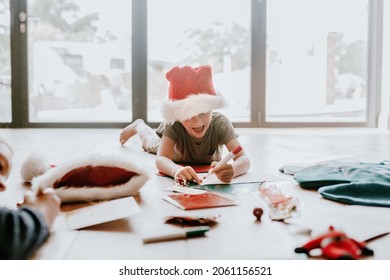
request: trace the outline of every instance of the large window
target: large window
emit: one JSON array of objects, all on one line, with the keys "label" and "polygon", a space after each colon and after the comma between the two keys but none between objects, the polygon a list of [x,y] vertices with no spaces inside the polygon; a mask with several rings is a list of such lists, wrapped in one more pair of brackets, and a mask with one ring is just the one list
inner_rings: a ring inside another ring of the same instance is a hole
[{"label": "large window", "polygon": [[319,0],[315,1],[307,0],[290,1],[286,0],[267,1],[267,53],[266,122],[367,122],[367,89],[368,54],[369,0]]},{"label": "large window", "polygon": [[9,0],[0,0],[0,126],[5,124],[11,123],[12,119],[11,108],[11,79],[10,46],[10,15]]},{"label": "large window", "polygon": [[221,0],[167,0],[163,1],[157,0],[148,0],[148,7],[148,120],[154,122],[162,120],[159,112],[160,102],[165,98],[167,91],[167,82],[164,75],[173,65],[195,65],[208,64],[213,67],[213,75],[214,85],[229,102],[229,109],[224,111],[234,122],[250,122],[250,48],[251,39],[250,14],[250,0],[231,1]]},{"label": "large window", "polygon": [[29,86],[29,122],[123,122],[130,121],[132,116],[131,65],[131,1],[125,0],[97,1],[93,0],[28,0],[28,28]]},{"label": "large window", "polygon": [[390,16],[386,16],[390,14],[390,2],[386,0],[383,4],[384,17],[383,20],[383,41],[382,72],[382,76],[381,74],[382,79],[381,90],[380,112],[379,116],[378,125],[381,128],[385,128],[390,129],[390,78],[389,80],[390,74]]},{"label": "large window", "polygon": [[160,106],[167,93],[166,72],[173,66],[210,64],[213,69],[214,86],[229,101],[229,108],[222,110],[238,127],[342,126],[375,126],[382,106],[380,92],[381,38],[382,10],[383,0],[264,0],[84,0],[0,0],[0,123],[17,127],[122,127],[136,118],[142,118],[154,127],[161,121]]}]

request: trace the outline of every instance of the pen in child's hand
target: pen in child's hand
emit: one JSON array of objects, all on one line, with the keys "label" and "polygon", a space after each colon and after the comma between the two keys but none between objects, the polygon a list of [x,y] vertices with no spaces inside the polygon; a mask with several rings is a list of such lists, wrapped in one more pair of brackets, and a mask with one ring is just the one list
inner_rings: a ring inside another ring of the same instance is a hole
[{"label": "pen in child's hand", "polygon": [[[216,164],[213,168],[217,168],[225,164],[230,161],[230,160],[234,158],[235,154],[236,155],[243,150],[241,146],[239,146],[233,150],[226,155],[223,159]],[[210,169],[208,173],[203,179],[204,179],[213,172],[210,171]]]}]

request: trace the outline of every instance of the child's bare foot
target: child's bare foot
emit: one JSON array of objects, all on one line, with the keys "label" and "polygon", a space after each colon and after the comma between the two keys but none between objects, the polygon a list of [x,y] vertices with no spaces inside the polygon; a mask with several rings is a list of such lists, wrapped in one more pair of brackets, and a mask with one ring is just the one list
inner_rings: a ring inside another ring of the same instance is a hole
[{"label": "child's bare foot", "polygon": [[140,123],[144,123],[145,122],[141,119],[138,119],[136,120],[126,127],[124,128],[120,134],[120,136],[119,140],[122,146],[126,143],[127,140],[136,134],[137,134],[137,127]]}]

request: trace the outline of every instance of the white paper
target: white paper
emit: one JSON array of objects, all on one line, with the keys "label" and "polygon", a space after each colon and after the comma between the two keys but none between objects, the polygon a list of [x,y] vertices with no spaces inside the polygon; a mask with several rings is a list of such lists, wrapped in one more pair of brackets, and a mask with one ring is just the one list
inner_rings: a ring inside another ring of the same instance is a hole
[{"label": "white paper", "polygon": [[163,190],[174,192],[189,194],[201,194],[206,192],[208,191],[196,189],[182,186],[175,185],[171,185],[173,186],[170,186]]},{"label": "white paper", "polygon": [[88,206],[69,211],[63,212],[62,211],[56,221],[56,228],[63,228],[73,230],[79,229],[127,217],[134,215],[140,212],[141,210],[134,198],[131,195],[130,197],[120,198],[118,199],[101,202]]},{"label": "white paper", "polygon": [[260,178],[261,177],[252,173],[248,172],[248,173],[238,176],[232,179],[231,182],[224,182],[218,179],[216,175],[214,174],[209,174],[205,179],[204,177],[208,174],[206,173],[198,173],[198,176],[202,179],[202,183],[199,185],[210,185],[225,184],[229,184],[250,183],[260,183],[264,181],[264,179]]}]

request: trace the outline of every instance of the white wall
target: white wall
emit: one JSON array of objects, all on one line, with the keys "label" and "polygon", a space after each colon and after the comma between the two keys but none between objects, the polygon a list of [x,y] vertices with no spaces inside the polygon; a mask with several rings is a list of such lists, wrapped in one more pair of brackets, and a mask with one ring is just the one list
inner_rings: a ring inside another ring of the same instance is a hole
[{"label": "white wall", "polygon": [[381,92],[382,96],[381,101],[381,109],[379,117],[378,124],[379,128],[386,129],[390,129],[390,1],[383,1],[383,43],[382,48],[383,52],[382,63],[382,79]]}]

